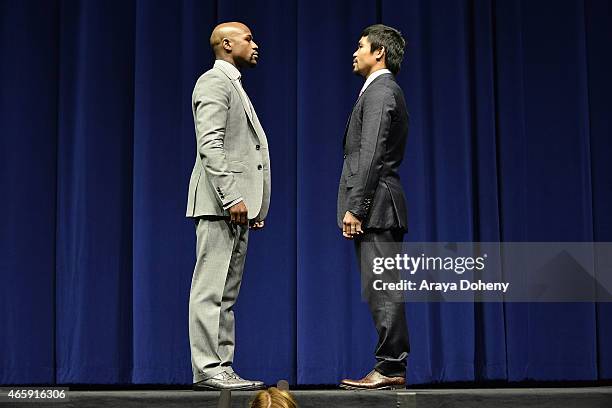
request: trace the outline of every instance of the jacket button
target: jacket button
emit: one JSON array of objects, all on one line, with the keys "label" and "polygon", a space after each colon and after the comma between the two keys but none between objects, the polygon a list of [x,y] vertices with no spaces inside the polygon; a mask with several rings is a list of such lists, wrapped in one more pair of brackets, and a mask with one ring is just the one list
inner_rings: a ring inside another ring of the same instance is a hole
[{"label": "jacket button", "polygon": [[255,149],[256,147],[256,150],[260,150],[260,145],[256,145]]},{"label": "jacket button", "polygon": [[258,170],[260,170],[264,167],[261,165],[262,164],[258,165],[257,169],[258,167]]}]

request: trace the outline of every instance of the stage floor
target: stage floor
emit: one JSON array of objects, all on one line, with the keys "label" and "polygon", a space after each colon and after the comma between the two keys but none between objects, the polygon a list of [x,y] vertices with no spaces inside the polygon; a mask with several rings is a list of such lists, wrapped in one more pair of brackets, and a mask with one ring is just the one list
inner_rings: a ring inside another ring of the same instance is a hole
[{"label": "stage floor", "polygon": [[[363,408],[472,408],[476,407],[497,408],[612,408],[612,387],[582,387],[580,388],[523,388],[469,389],[428,389],[388,391],[306,390],[292,391],[298,402],[300,408],[332,408],[336,407]],[[217,408],[219,392],[195,392],[188,390],[123,390],[119,391],[69,391],[69,402],[37,402],[33,403],[15,402],[0,402],[0,407],[72,407],[79,408],[112,407],[161,407],[167,408],[180,407]],[[233,392],[232,397],[232,407],[246,407],[255,392]]]}]

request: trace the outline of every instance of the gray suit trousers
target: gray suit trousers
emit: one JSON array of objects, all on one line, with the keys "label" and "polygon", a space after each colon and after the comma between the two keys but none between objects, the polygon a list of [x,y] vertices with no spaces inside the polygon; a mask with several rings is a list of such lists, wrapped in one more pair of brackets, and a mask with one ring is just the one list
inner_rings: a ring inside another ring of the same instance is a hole
[{"label": "gray suit trousers", "polygon": [[196,252],[197,257],[191,286],[189,304],[189,333],[194,383],[211,377],[231,368],[234,355],[235,328],[233,307],[235,303],[240,289],[247,248],[249,230],[247,226],[232,225],[228,219],[217,217],[195,218],[197,239]]}]

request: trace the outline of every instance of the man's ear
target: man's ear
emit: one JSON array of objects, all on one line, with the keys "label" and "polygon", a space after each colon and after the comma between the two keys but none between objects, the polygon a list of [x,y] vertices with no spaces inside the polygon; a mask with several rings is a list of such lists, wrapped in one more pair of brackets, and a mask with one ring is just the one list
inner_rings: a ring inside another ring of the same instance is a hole
[{"label": "man's ear", "polygon": [[232,48],[232,46],[231,41],[227,38],[223,38],[221,44],[223,48],[224,49],[229,52],[231,52]]},{"label": "man's ear", "polygon": [[384,47],[382,47],[374,51],[376,60],[379,61],[383,59],[386,51]]}]

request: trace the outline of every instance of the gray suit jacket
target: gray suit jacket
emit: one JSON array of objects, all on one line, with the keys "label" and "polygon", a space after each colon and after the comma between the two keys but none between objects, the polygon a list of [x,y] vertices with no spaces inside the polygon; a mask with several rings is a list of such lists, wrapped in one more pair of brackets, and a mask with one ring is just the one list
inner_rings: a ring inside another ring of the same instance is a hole
[{"label": "gray suit jacket", "polygon": [[259,221],[265,218],[269,209],[271,183],[268,145],[265,133],[247,96],[240,91],[238,83],[224,67],[219,65],[214,67],[202,75],[196,83],[192,97],[192,106],[197,145],[197,154],[189,185],[188,201],[186,213],[187,217],[214,216],[229,216],[228,209],[237,198],[242,197],[248,209],[248,218]]},{"label": "gray suit jacket", "polygon": [[344,162],[338,190],[337,213],[338,226],[342,229],[342,222],[345,212],[349,211],[362,221],[364,228],[377,229],[396,229],[407,230],[407,213],[405,196],[400,180],[398,170],[404,155],[408,129],[408,115],[402,90],[391,74],[383,74],[375,79],[366,89],[356,102],[346,127],[344,139]]}]

